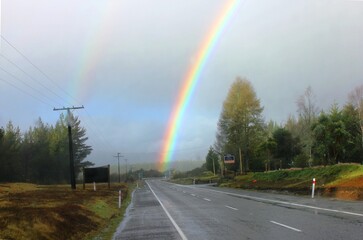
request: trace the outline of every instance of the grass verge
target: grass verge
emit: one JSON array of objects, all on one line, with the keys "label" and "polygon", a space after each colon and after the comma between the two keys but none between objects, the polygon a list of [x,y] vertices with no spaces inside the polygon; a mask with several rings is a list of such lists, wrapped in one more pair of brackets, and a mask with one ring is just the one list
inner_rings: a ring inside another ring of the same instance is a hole
[{"label": "grass verge", "polygon": [[[118,184],[111,184],[111,189],[107,189],[107,184],[97,184],[97,191],[93,191],[93,186],[87,186],[86,190],[82,190],[80,185],[78,190],[71,190],[69,185],[62,185],[42,186],[30,184],[18,183],[11,184],[0,184],[0,239],[107,239],[111,239],[113,234],[121,220],[130,199],[130,193],[133,187],[132,185]],[[118,190],[122,189],[122,197],[124,201],[122,205],[122,209],[118,209]]]},{"label": "grass verge", "polygon": [[249,189],[282,191],[300,194],[310,194],[312,186],[312,179],[316,177],[316,193],[320,195],[344,199],[357,200],[363,200],[363,166],[354,164],[338,164],[332,166],[308,168],[304,169],[298,169],[282,170],[259,173],[250,173],[246,175],[237,176],[230,180],[223,180],[220,182],[220,186]]},{"label": "grass verge", "polygon": [[128,190],[129,194],[122,200],[121,209],[118,209],[118,206],[115,205],[103,207],[105,206],[102,202],[92,206],[93,209],[101,215],[105,215],[105,212],[101,210],[100,212],[100,209],[104,208],[108,210],[108,212],[114,214],[112,215],[108,215],[105,220],[109,219],[108,224],[98,232],[94,235],[87,238],[85,239],[90,240],[96,240],[100,239],[104,240],[111,239],[116,231],[124,216],[127,208],[131,202],[132,200],[132,192],[135,187],[135,184],[129,184],[128,186]]},{"label": "grass verge", "polygon": [[194,183],[197,184],[215,183],[219,181],[220,177],[218,175],[214,175],[212,172],[206,171],[207,172],[203,172],[200,176],[191,177],[187,177],[175,178],[168,180],[171,182],[178,184],[189,185]]},{"label": "grass verge", "polygon": [[316,177],[316,194],[343,199],[358,200],[363,200],[363,166],[355,164],[338,164],[332,166],[307,168],[303,169],[297,169],[279,170],[266,172],[250,173],[243,175],[234,176],[230,174],[224,178],[215,177],[210,173],[195,177],[172,179],[171,182],[182,184],[193,184],[193,180],[196,179],[196,183],[218,182],[218,186],[225,187],[261,190],[272,190],[276,191],[307,195],[311,194],[312,183],[312,179]]}]

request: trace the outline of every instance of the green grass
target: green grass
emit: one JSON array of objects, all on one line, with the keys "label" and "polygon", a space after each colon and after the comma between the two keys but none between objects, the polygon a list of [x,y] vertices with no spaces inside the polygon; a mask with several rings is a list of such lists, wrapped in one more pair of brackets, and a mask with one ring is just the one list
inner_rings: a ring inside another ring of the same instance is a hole
[{"label": "green grass", "polygon": [[[222,179],[220,176],[215,176],[210,172],[205,172],[197,176],[183,177],[171,180],[171,182],[182,184],[193,184],[193,180],[195,179],[197,184],[212,182],[217,182],[220,187],[225,187],[249,189],[264,190],[271,190],[292,192],[298,194],[311,194],[312,179],[316,177],[316,190],[321,194],[330,194],[331,196],[335,196],[335,191],[342,186],[353,189],[349,191],[357,191],[356,197],[349,197],[349,192],[344,197],[341,192],[337,197],[349,199],[362,199],[363,191],[360,180],[363,175],[363,166],[355,164],[338,164],[332,166],[307,168],[298,170],[300,169],[279,170],[266,172],[250,173],[243,175],[234,176],[234,173],[230,173]],[[332,190],[334,194],[332,195]]]},{"label": "green grass", "polygon": [[194,181],[199,184],[206,183],[214,182],[218,182],[220,178],[218,175],[213,176],[215,175],[213,173],[209,171],[206,171],[201,174],[196,176],[189,177],[175,178],[170,180],[170,182],[186,185],[193,184]]},{"label": "green grass", "polygon": [[123,219],[127,208],[132,200],[132,193],[136,186],[136,182],[132,184],[128,184],[128,193],[126,198],[122,200],[121,208],[118,210],[118,199],[116,196],[113,202],[109,203],[102,201],[97,201],[88,208],[99,216],[103,217],[107,223],[105,227],[100,231],[96,234],[85,239],[94,240],[98,240],[100,239],[105,240],[112,239],[113,236],[117,228]]},{"label": "green grass", "polygon": [[344,179],[359,176],[363,174],[363,166],[359,165],[346,165],[340,164],[342,165],[336,165],[324,167],[308,168],[300,170],[288,170],[274,171],[266,173],[256,173],[251,177],[257,180],[273,182],[284,180],[300,181],[303,180],[311,180],[312,178],[316,178],[323,182],[328,183],[340,179]]},{"label": "green grass", "polygon": [[335,184],[345,180],[348,179],[357,178],[355,177],[363,176],[363,165],[351,165],[350,168],[345,169],[345,171],[341,172],[338,178],[330,182],[329,184]]},{"label": "green grass", "polygon": [[97,199],[94,203],[89,206],[89,209],[97,215],[101,217],[102,218],[111,218],[113,212],[109,205],[105,200]]},{"label": "green grass", "polygon": [[237,176],[232,180],[223,180],[220,186],[240,188],[265,189],[288,190],[298,191],[311,189],[312,179],[316,178],[316,187],[322,187],[333,184],[363,175],[363,165],[347,164],[340,164],[331,166],[309,168],[298,170],[279,170],[267,172],[249,173],[246,175]]}]

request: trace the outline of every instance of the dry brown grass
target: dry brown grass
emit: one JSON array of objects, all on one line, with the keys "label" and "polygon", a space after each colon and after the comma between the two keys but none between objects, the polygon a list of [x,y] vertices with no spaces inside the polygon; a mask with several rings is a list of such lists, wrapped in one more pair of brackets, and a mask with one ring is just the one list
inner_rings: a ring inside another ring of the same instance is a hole
[{"label": "dry brown grass", "polygon": [[357,177],[356,177],[344,180],[344,179],[331,184],[325,189],[325,193],[330,196],[332,196],[340,199],[353,200],[363,200],[363,176],[359,176]]},{"label": "dry brown grass", "polygon": [[[0,239],[80,239],[91,236],[95,234],[105,227],[109,220],[116,217],[120,212],[117,207],[118,191],[121,187],[124,199],[128,193],[126,185],[113,185],[111,189],[107,189],[107,185],[98,185],[96,193],[90,185],[86,190],[79,189],[72,191],[68,185],[52,186],[39,186],[31,184],[15,183],[17,184],[0,184]],[[80,184],[78,187],[82,188]]]}]

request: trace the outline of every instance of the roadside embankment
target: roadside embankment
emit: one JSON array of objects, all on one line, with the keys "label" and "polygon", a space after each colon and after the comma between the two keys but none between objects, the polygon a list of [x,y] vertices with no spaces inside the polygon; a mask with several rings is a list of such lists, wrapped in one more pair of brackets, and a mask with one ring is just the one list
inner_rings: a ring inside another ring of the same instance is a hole
[{"label": "roadside embankment", "polygon": [[184,184],[218,182],[218,186],[225,187],[248,189],[271,191],[275,191],[296,194],[307,195],[311,194],[312,184],[312,179],[316,178],[316,187],[315,191],[316,195],[349,200],[363,200],[363,166],[355,164],[338,164],[331,166],[325,166],[301,169],[293,169],[264,172],[249,173],[245,175],[239,175],[235,176],[231,175],[217,179],[212,175],[205,174],[204,176],[196,177],[192,177],[181,179],[173,179],[172,182]]},{"label": "roadside embankment", "polygon": [[311,194],[312,183],[312,179],[316,178],[316,194],[323,196],[351,200],[363,200],[363,166],[354,164],[338,164],[338,165],[300,169],[279,170],[261,173],[250,173],[246,175],[237,176],[228,181],[221,181],[220,186],[249,189],[264,190],[272,190],[305,195]]}]

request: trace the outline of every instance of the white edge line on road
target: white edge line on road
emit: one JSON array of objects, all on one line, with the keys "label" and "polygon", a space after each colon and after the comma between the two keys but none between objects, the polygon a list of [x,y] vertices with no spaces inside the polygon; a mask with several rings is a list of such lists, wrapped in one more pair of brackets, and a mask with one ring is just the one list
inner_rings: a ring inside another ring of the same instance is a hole
[{"label": "white edge line on road", "polygon": [[[363,213],[358,213],[346,211],[324,208],[312,206],[301,204],[294,203],[276,200],[263,198],[240,194],[233,193],[216,190],[211,189],[207,188],[198,188],[207,191],[211,191],[220,193],[233,196],[241,197],[247,199],[258,200],[266,202],[271,202],[285,205],[289,205],[298,207],[307,208],[324,211],[339,213],[356,216],[363,217]],[[182,187],[192,187],[190,186],[176,184]],[[171,184],[173,183],[168,183]]]},{"label": "white edge line on road", "polygon": [[154,194],[155,197],[158,201],[165,212],[172,223],[183,240],[188,240],[186,236],[185,236],[183,232],[171,216],[170,214],[164,206],[151,187],[147,181],[145,181],[148,186],[153,194]]},{"label": "white edge line on road", "polygon": [[227,205],[225,205],[225,207],[233,210],[238,211],[238,209]]},{"label": "white edge line on road", "polygon": [[208,191],[212,191],[224,194],[240,197],[247,199],[258,200],[266,202],[271,202],[285,205],[289,205],[298,207],[307,208],[325,211],[338,213],[342,213],[344,214],[358,216],[363,217],[363,214],[359,213],[345,211],[337,210],[333,209],[323,208],[312,206],[301,204],[294,203],[281,201],[277,200],[263,198],[259,197],[255,197],[241,194],[238,194],[227,192],[215,190],[203,188],[199,188]]},{"label": "white edge line on road", "polygon": [[274,221],[270,221],[271,223],[284,227],[294,231],[301,232],[302,232],[302,230],[288,226],[289,225],[282,224]]},{"label": "white edge line on road", "polygon": [[207,201],[211,201],[211,200],[207,198],[203,198],[203,200]]}]

